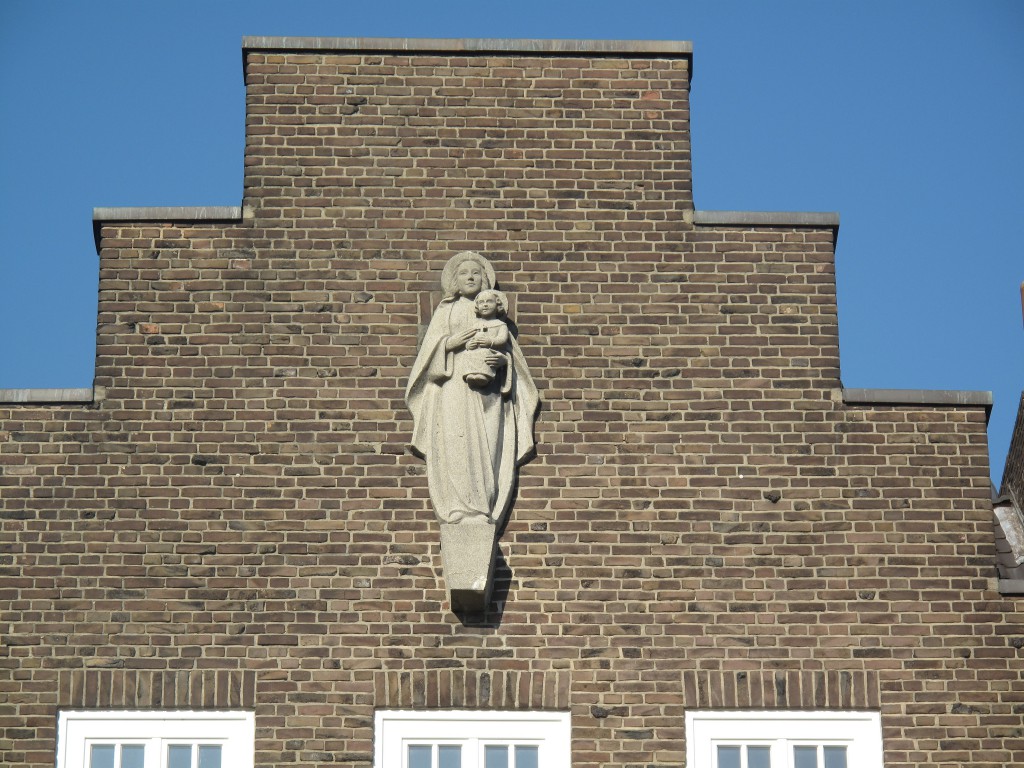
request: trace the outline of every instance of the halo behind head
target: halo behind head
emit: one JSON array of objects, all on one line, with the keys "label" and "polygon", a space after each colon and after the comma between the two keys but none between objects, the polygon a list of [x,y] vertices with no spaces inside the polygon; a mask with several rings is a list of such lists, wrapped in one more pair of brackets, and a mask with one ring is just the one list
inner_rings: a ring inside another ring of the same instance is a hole
[{"label": "halo behind head", "polygon": [[445,298],[451,298],[458,294],[458,289],[455,278],[459,266],[466,261],[474,261],[483,269],[486,280],[485,288],[494,288],[496,282],[494,269],[482,255],[472,251],[463,251],[450,258],[443,268],[441,279],[442,288]]}]

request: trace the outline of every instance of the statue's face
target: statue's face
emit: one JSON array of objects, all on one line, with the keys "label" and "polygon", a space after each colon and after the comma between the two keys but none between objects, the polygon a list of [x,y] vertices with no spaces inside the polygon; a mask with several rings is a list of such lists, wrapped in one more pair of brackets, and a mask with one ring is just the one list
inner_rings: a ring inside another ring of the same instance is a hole
[{"label": "statue's face", "polygon": [[478,292],[484,287],[484,276],[483,269],[476,263],[472,261],[467,261],[458,266],[455,277],[456,282],[460,295],[470,298],[475,297]]},{"label": "statue's face", "polygon": [[497,298],[492,294],[486,294],[477,297],[475,303],[477,312],[481,317],[490,318],[496,314],[497,310]]}]

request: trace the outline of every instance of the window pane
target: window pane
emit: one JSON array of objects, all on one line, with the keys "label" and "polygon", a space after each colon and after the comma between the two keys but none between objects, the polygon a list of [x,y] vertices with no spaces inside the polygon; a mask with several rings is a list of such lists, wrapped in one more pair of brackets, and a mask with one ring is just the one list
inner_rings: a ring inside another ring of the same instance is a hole
[{"label": "window pane", "polygon": [[410,745],[408,748],[408,764],[409,768],[432,768],[432,747],[428,745]]},{"label": "window pane", "polygon": [[741,747],[737,746],[717,746],[717,760],[718,768],[740,768],[740,753]]},{"label": "window pane", "polygon": [[192,745],[168,745],[168,768],[191,768],[191,761]]},{"label": "window pane", "polygon": [[95,744],[91,746],[89,768],[114,768],[115,745],[103,745]]},{"label": "window pane", "polygon": [[824,746],[824,768],[847,768],[847,748],[844,746]]},{"label": "window pane", "polygon": [[817,757],[817,746],[794,746],[794,768],[818,768]]},{"label": "window pane", "polygon": [[198,768],[222,768],[221,757],[221,745],[200,745],[198,748]]},{"label": "window pane", "polygon": [[144,768],[144,763],[145,749],[144,745],[123,745],[121,749],[121,768]]},{"label": "window pane", "polygon": [[439,747],[439,768],[461,768],[461,746],[457,745],[443,745]]},{"label": "window pane", "polygon": [[747,749],[747,768],[771,768],[770,759],[770,746],[749,746]]},{"label": "window pane", "polygon": [[508,757],[508,746],[485,746],[485,768],[509,768]]},{"label": "window pane", "polygon": [[538,750],[538,746],[515,746],[515,768],[538,768],[539,764]]}]

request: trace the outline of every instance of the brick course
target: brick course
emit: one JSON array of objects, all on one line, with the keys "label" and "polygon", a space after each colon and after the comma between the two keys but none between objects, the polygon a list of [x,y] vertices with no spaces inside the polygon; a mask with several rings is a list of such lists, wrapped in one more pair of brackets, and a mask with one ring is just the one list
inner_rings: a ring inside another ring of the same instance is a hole
[{"label": "brick course", "polygon": [[[1024,764],[1021,602],[996,593],[984,409],[976,406],[847,405],[840,383],[832,227],[693,224],[688,121],[689,56],[252,50],[248,52],[244,214],[235,221],[102,221],[96,399],[91,405],[0,405],[0,633],[0,764],[52,766],[58,707],[244,706],[256,709],[258,766],[366,765],[372,761],[374,708],[415,706],[570,709],[575,767],[683,765],[687,706],[881,709],[887,766]],[[543,402],[537,424],[538,456],[522,470],[518,497],[501,543],[494,603],[485,617],[457,616],[448,610],[423,464],[406,451],[412,424],[401,398],[445,259],[468,248],[492,259]]]}]

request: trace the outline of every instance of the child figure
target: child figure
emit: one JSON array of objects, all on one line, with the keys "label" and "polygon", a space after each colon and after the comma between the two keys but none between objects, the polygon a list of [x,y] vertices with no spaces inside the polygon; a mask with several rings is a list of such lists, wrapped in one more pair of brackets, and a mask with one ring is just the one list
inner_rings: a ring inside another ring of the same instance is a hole
[{"label": "child figure", "polygon": [[500,318],[506,314],[507,301],[504,295],[498,290],[486,289],[480,291],[475,298],[475,306],[476,314],[480,321],[476,334],[466,343],[464,381],[475,387],[484,387],[492,382],[496,374],[495,368],[487,363],[487,357],[495,352],[507,355],[507,349],[510,337],[507,324]]}]

